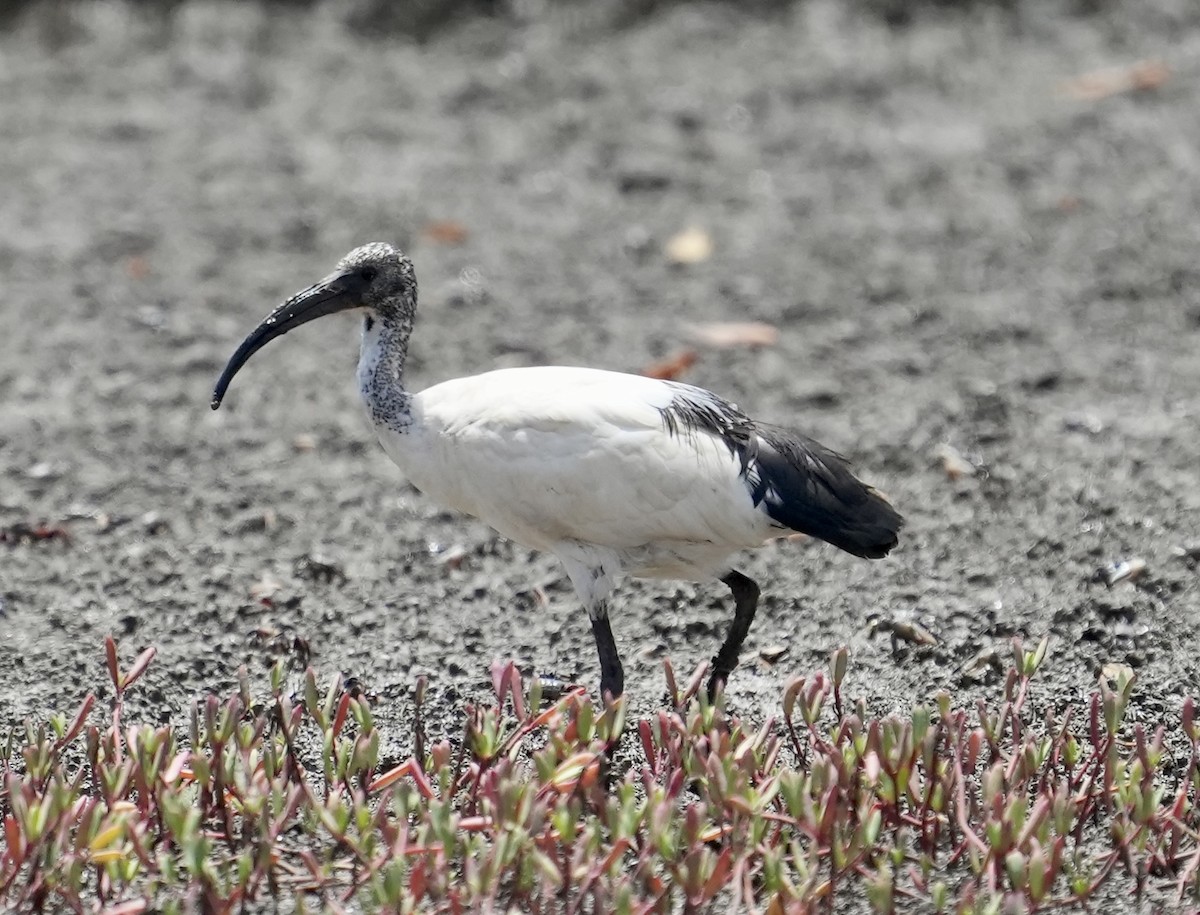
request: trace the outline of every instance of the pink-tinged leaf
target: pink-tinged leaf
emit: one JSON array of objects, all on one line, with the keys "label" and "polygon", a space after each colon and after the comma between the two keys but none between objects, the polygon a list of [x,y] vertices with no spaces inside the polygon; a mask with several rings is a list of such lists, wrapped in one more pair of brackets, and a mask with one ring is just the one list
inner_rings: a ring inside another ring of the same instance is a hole
[{"label": "pink-tinged leaf", "polygon": [[122,688],[121,679],[118,665],[117,648],[115,641],[111,635],[105,637],[105,645],[106,661],[111,680],[115,688],[119,693]]},{"label": "pink-tinged leaf", "polygon": [[731,871],[733,850],[730,845],[722,850],[715,865],[712,873],[706,881],[702,889],[702,901],[707,902],[713,899],[725,885]]},{"label": "pink-tinged leaf", "polygon": [[686,779],[686,771],[682,768],[677,768],[672,771],[671,777],[668,781],[667,786],[667,796],[671,798],[675,798],[679,797],[683,789]]},{"label": "pink-tinged leaf", "polygon": [[984,735],[982,729],[977,728],[972,730],[967,739],[967,753],[964,768],[964,774],[968,774],[973,773],[984,741]]},{"label": "pink-tinged leaf", "polygon": [[1193,881],[1198,871],[1200,871],[1200,848],[1189,858],[1187,863],[1180,873],[1177,883],[1177,890],[1179,898],[1181,899],[1186,889]]},{"label": "pink-tinged leaf", "polygon": [[668,696],[672,705],[677,706],[681,703],[672,663],[670,662],[669,658],[664,658],[663,664]]},{"label": "pink-tinged leaf", "polygon": [[684,695],[684,701],[687,701],[698,695],[704,678],[708,671],[709,667],[708,662],[701,662],[693,674],[686,688]]},{"label": "pink-tinged leaf", "polygon": [[920,869],[914,864],[910,864],[907,869],[909,878],[918,892],[923,893],[927,892],[927,882],[921,873]]},{"label": "pink-tinged leaf", "polygon": [[560,715],[573,704],[577,705],[586,695],[586,688],[581,687],[568,694],[557,703],[541,711],[538,715],[526,722],[522,729],[527,733],[547,725],[554,717]]},{"label": "pink-tinged leaf", "polygon": [[444,847],[439,843],[435,843],[430,845],[421,845],[405,846],[404,853],[405,856],[426,856],[435,854],[444,851]]},{"label": "pink-tinged leaf", "polygon": [[122,679],[122,689],[127,688],[143,675],[145,671],[155,656],[157,649],[152,646],[144,650],[137,658],[132,666]]},{"label": "pink-tinged leaf", "polygon": [[562,762],[557,768],[548,785],[560,793],[568,793],[576,788],[582,782],[587,783],[587,775],[591,769],[593,776],[598,769],[598,762],[596,753],[584,751],[575,754]]},{"label": "pink-tinged leaf", "polygon": [[793,720],[795,704],[797,699],[806,682],[805,678],[797,676],[792,678],[786,683],[782,702],[782,706],[785,719],[789,722]]},{"label": "pink-tinged leaf", "polygon": [[289,793],[284,810],[278,816],[272,828],[272,835],[276,839],[294,818],[299,807],[305,796],[305,792],[300,785],[294,785]]},{"label": "pink-tinged leaf", "polygon": [[415,862],[410,872],[409,881],[409,887],[410,891],[413,895],[414,901],[419,903],[425,895],[427,886],[426,871],[426,862],[424,858]]},{"label": "pink-tinged leaf", "polygon": [[74,719],[62,738],[55,745],[55,750],[60,749],[75,739],[85,726],[87,717],[96,701],[94,693],[89,692],[82,703]]},{"label": "pink-tinged leaf", "polygon": [[82,819],[95,807],[96,803],[95,798],[84,796],[79,796],[71,806],[71,818],[79,827],[83,827]]},{"label": "pink-tinged leaf", "polygon": [[1031,840],[1043,821],[1051,811],[1051,799],[1045,795],[1040,795],[1036,801],[1032,809],[1027,816],[1025,824],[1017,840],[1018,847]]},{"label": "pink-tinged leaf", "polygon": [[647,719],[643,719],[638,722],[638,731],[647,765],[652,773],[657,775],[658,771],[657,755],[654,751],[653,737],[650,724]]},{"label": "pink-tinged leaf", "polygon": [[332,732],[335,737],[339,735],[346,719],[350,705],[351,697],[349,692],[344,692],[339,701],[337,709],[333,719],[332,728]]},{"label": "pink-tinged leaf", "polygon": [[164,785],[170,786],[175,784],[180,779],[187,770],[186,765],[191,756],[190,752],[183,751],[177,754],[172,760],[168,767],[161,773],[160,777]]},{"label": "pink-tinged leaf", "polygon": [[321,885],[324,881],[324,876],[321,871],[320,865],[311,851],[307,849],[303,849],[299,851],[299,856],[309,871],[312,877]]},{"label": "pink-tinged leaf", "polygon": [[524,704],[522,679],[519,671],[514,663],[509,663],[507,675],[511,699],[515,715],[520,722],[527,718]]},{"label": "pink-tinged leaf", "polygon": [[506,676],[508,665],[496,658],[492,663],[490,667],[490,672],[493,689],[499,705],[503,704],[505,690],[507,685]]},{"label": "pink-tinged leaf", "polygon": [[131,825],[128,831],[128,836],[136,854],[142,865],[149,870],[157,866],[157,862],[151,855],[150,849],[147,848],[144,840],[149,827],[147,823],[143,822]]},{"label": "pink-tinged leaf", "polygon": [[725,808],[737,814],[748,816],[753,816],[754,809],[750,802],[744,797],[734,795],[725,798]]},{"label": "pink-tinged leaf", "polygon": [[369,793],[374,793],[385,789],[409,774],[412,760],[397,766],[379,776],[369,784],[367,789]]},{"label": "pink-tinged leaf", "polygon": [[1188,800],[1188,785],[1185,783],[1180,787],[1175,800],[1170,810],[1170,817],[1177,822],[1182,823]]},{"label": "pink-tinged leaf", "polygon": [[147,910],[148,906],[147,900],[143,899],[127,901],[101,910],[101,915],[139,915]]},{"label": "pink-tinged leaf", "polygon": [[962,754],[962,748],[954,757],[955,775],[953,788],[955,796],[955,802],[954,806],[958,826],[964,840],[983,856],[989,854],[989,849],[987,845],[973,829],[968,818],[968,808],[965,790],[966,777],[964,773]]},{"label": "pink-tinged leaf", "polygon": [[23,861],[25,852],[21,827],[15,817],[9,816],[4,819],[4,830],[6,842],[6,854],[13,862],[18,867]]},{"label": "pink-tinged leaf", "polygon": [[838,811],[837,795],[838,789],[834,786],[829,788],[822,798],[823,815],[819,827],[819,835],[823,838],[833,836],[833,829]]},{"label": "pink-tinged leaf", "polygon": [[619,860],[622,855],[631,847],[631,841],[626,837],[622,837],[614,843],[613,847],[605,857],[599,868],[599,873],[603,874],[608,873]]},{"label": "pink-tinged leaf", "polygon": [[882,769],[881,762],[877,753],[873,752],[868,752],[863,759],[864,772],[869,782],[873,784],[878,782]]},{"label": "pink-tinged leaf", "polygon": [[491,817],[483,816],[472,816],[462,818],[459,823],[459,828],[466,832],[484,832],[492,828],[493,822]]},{"label": "pink-tinged leaf", "polygon": [[435,793],[420,764],[417,760],[412,758],[376,778],[368,787],[368,793],[375,793],[386,789],[404,777],[411,777],[420,793],[427,799],[433,798]]}]

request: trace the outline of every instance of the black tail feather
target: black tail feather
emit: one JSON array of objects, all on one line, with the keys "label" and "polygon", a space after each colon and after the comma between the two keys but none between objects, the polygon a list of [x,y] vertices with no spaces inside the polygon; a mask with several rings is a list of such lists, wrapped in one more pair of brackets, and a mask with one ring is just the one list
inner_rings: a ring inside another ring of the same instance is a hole
[{"label": "black tail feather", "polygon": [[904,520],[882,494],[856,477],[845,458],[804,436],[782,428],[755,423],[756,440],[747,464],[747,478],[752,486],[752,496],[779,525],[820,539],[862,558],[881,558],[896,546]]}]

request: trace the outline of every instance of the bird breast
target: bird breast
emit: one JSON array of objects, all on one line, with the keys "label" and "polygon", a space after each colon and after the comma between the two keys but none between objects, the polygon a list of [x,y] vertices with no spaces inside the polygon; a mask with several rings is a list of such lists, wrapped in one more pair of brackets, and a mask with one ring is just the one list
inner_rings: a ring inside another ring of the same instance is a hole
[{"label": "bird breast", "polygon": [[592,544],[631,554],[652,544],[667,550],[695,545],[729,551],[760,544],[777,531],[764,513],[754,507],[738,459],[719,437],[702,431],[670,432],[663,423],[663,412],[674,394],[666,383],[638,376],[576,368],[545,367],[494,371],[437,385],[413,397],[412,424],[404,433],[380,429],[383,447],[418,489],[443,505],[481,519],[508,537],[536,549],[554,550],[556,544],[569,541]]}]

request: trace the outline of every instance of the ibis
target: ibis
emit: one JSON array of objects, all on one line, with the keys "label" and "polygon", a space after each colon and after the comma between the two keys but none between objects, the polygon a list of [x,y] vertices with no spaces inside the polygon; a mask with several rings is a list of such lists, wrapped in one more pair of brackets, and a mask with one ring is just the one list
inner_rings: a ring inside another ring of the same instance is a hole
[{"label": "ibis", "polygon": [[715,696],[734,669],[757,609],[758,584],[731,564],[733,555],[796,531],[866,559],[881,558],[896,546],[903,519],[882,494],[856,477],[843,457],[796,431],[750,419],[737,406],[704,389],[673,381],[589,368],[551,366],[502,369],[442,382],[415,394],[406,388],[404,370],[417,307],[417,283],[411,259],[389,243],[370,243],[348,253],[329,276],[277,306],[234,352],[215,386],[211,406],[218,409],[235,374],[264,344],[304,324],[335,312],[356,311],[363,317],[357,385],[383,448],[417,489],[448,508],[479,518],[508,539],[558,556],[589,616],[599,658],[601,696],[616,697],[623,693],[624,673],[609,619],[609,600],[619,576],[721,581],[731,590],[734,606],[732,625],[712,661],[708,692]]}]

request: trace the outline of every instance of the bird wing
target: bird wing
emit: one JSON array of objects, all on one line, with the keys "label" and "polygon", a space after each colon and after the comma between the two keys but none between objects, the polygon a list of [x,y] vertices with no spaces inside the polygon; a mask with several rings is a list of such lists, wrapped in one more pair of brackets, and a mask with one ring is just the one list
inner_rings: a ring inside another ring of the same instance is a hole
[{"label": "bird wing", "polygon": [[847,459],[803,434],[779,426],[753,421],[734,405],[705,390],[668,381],[673,393],[671,404],[663,411],[668,430],[675,434],[684,431],[707,433],[721,440],[737,458],[753,504],[761,509],[776,525],[814,536],[862,558],[882,558],[896,545],[903,520],[881,493],[856,478]]},{"label": "bird wing", "polygon": [[903,519],[882,494],[856,477],[845,458],[800,433],[773,425],[758,423],[755,427],[755,452],[749,463],[747,478],[754,503],[781,525],[823,540],[862,558],[881,558],[897,545]]},{"label": "bird wing", "polygon": [[517,541],[546,550],[565,539],[624,549],[657,542],[710,543],[733,550],[762,543],[777,525],[756,508],[745,478],[741,453],[725,433],[741,429],[743,416],[722,432],[721,404],[738,417],[734,408],[698,388],[631,375],[586,369],[546,367],[497,371],[440,384],[415,396],[413,413],[422,432],[409,443],[395,434],[383,443],[415,485],[437,501],[478,517]]},{"label": "bird wing", "polygon": [[515,540],[543,550],[567,540],[626,550],[651,544],[702,544],[729,551],[755,546],[787,529],[807,533],[863,558],[883,557],[896,543],[902,519],[882,495],[856,477],[843,457],[797,432],[752,421],[733,404],[699,387],[633,375],[578,368],[543,367],[501,370],[443,383],[416,395],[413,408],[420,434],[391,435],[383,444],[417,487],[447,506],[474,515]]}]

